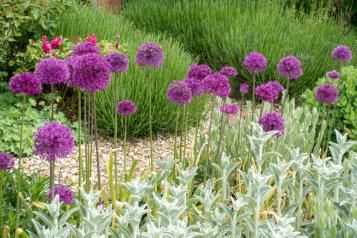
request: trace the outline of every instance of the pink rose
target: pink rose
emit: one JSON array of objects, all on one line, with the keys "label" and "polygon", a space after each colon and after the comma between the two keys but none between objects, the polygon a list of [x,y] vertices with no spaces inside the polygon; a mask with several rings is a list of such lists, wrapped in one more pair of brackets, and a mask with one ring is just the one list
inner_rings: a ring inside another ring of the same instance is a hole
[{"label": "pink rose", "polygon": [[87,37],[86,40],[87,38],[87,42],[90,42],[96,44],[96,36],[97,35],[93,34],[92,35]]},{"label": "pink rose", "polygon": [[58,49],[63,41],[63,38],[59,37],[52,39],[50,43],[51,43],[51,47],[54,49]]},{"label": "pink rose", "polygon": [[48,42],[43,42],[42,44],[42,48],[43,52],[48,53],[50,53],[51,49],[51,44]]}]

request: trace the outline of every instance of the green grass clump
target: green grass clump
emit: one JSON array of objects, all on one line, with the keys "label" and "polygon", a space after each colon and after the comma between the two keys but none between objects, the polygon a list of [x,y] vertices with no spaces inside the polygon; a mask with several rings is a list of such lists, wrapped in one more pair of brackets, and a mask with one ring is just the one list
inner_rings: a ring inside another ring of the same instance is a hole
[{"label": "green grass clump", "polygon": [[[152,101],[153,109],[153,133],[160,133],[173,132],[175,129],[175,124],[177,107],[169,103],[166,96],[167,87],[171,81],[184,79],[187,69],[194,59],[170,38],[150,34],[146,34],[134,28],[134,26],[121,16],[117,16],[91,7],[79,6],[77,12],[63,15],[60,21],[60,26],[57,31],[58,35],[70,38],[75,35],[86,36],[95,33],[98,39],[114,39],[117,33],[121,33],[121,42],[125,45],[126,53],[130,60],[129,71],[121,75],[113,75],[111,84],[109,88],[97,94],[97,114],[98,126],[101,131],[108,135],[113,135],[114,131],[114,121],[115,113],[114,108],[116,103],[113,84],[113,80],[117,80],[119,87],[119,99],[131,99],[137,104],[138,112],[128,120],[128,136],[143,136],[148,135],[149,117],[149,102],[148,97],[149,81],[153,82],[153,97]],[[135,64],[135,54],[140,44],[147,41],[152,41],[157,43],[164,49],[165,60],[161,69],[153,69],[148,72]],[[190,123],[194,122],[202,115],[205,103],[204,99],[195,100],[188,108],[191,116]],[[119,133],[123,133],[124,129],[124,121],[119,119],[118,122]]]},{"label": "green grass clump", "polygon": [[[245,56],[252,51],[258,51],[265,55],[269,62],[268,70],[259,76],[259,82],[266,82],[275,78],[285,84],[286,80],[279,77],[276,67],[282,57],[288,55],[295,55],[303,61],[304,76],[292,83],[291,92],[295,96],[300,94],[307,88],[312,88],[316,80],[330,70],[337,67],[337,63],[331,59],[331,50],[339,44],[349,45],[355,54],[357,47],[356,34],[342,24],[328,17],[322,10],[308,15],[301,12],[297,13],[294,9],[284,8],[282,3],[277,0],[240,1],[224,0],[219,1],[213,0],[182,0],[178,1],[168,0],[132,0],[127,2],[125,6],[124,15],[138,26],[150,32],[163,32],[180,40],[189,51],[200,57],[201,61],[209,64],[216,69],[226,65],[236,66],[241,76],[240,81],[252,79],[243,67],[242,63]],[[352,64],[357,64],[357,57],[353,58]]]}]

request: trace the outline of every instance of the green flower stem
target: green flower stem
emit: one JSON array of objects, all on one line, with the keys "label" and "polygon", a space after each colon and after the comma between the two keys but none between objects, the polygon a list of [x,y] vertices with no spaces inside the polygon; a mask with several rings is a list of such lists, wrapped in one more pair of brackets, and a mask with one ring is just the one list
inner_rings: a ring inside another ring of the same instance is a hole
[{"label": "green flower stem", "polygon": [[82,185],[83,168],[83,164],[81,146],[81,134],[82,126],[81,119],[82,121],[81,114],[81,92],[82,91],[78,90],[78,155],[79,169],[78,184],[80,188]]},{"label": "green flower stem", "polygon": [[239,121],[238,124],[239,122],[238,132],[237,151],[237,156],[239,156],[240,143],[241,133],[242,127],[241,129],[242,123],[242,114],[243,110],[244,98],[244,94],[242,94],[242,99],[240,107],[239,117]]},{"label": "green flower stem", "polygon": [[124,133],[123,150],[124,166],[124,178],[126,177],[127,173],[127,160],[126,156],[127,142],[127,126],[128,120],[127,115],[124,119]]},{"label": "green flower stem", "polygon": [[[52,191],[52,197],[54,197],[54,192],[53,187],[54,189],[55,172],[55,161],[50,161],[50,191]],[[54,121],[54,100],[55,102],[54,93],[54,87],[55,86],[51,85],[51,121]]]},{"label": "green flower stem", "polygon": [[23,150],[23,133],[24,121],[25,107],[25,103],[26,99],[25,95],[22,95],[21,117],[20,134],[20,139],[19,158],[18,167],[16,175],[17,185],[17,193],[16,212],[16,230],[18,227],[20,211],[20,201],[19,196],[21,189],[21,173],[20,175],[22,162]]},{"label": "green flower stem", "polygon": [[220,131],[218,144],[217,146],[216,161],[215,161],[216,163],[220,161],[219,159],[220,153],[220,149],[221,145],[224,132],[225,125],[224,120],[225,122],[224,118],[224,114],[222,113],[221,112],[220,125]]},{"label": "green flower stem", "polygon": [[187,123],[188,125],[187,119],[188,121],[187,114],[187,107],[185,103],[184,108],[184,128],[185,126],[184,131],[184,143],[183,156],[183,160],[184,166],[186,163],[186,166],[183,167],[185,168],[187,167],[187,160],[185,160],[186,154],[187,137],[188,130],[188,126]]},{"label": "green flower stem", "polygon": [[88,137],[88,117],[87,108],[88,104],[87,100],[87,96],[88,95],[84,94],[84,131],[85,149],[85,154],[84,152],[85,160],[85,188],[86,192],[89,192],[90,188],[89,185],[90,185],[89,178],[89,171],[88,173],[89,166],[89,162],[88,164],[89,159],[88,154],[89,156]]},{"label": "green flower stem", "polygon": [[287,101],[289,102],[288,97],[289,99],[289,86],[290,80],[288,77],[287,79],[286,92],[283,103],[282,108],[282,114],[283,116],[284,112]]},{"label": "green flower stem", "polygon": [[204,182],[206,182],[208,173],[208,163],[210,150],[211,134],[212,124],[214,108],[214,96],[211,96],[211,110],[210,114],[209,125],[207,133],[208,138],[207,143],[206,158],[204,174]]},{"label": "green flower stem", "polygon": [[180,116],[180,107],[177,107],[176,118],[175,132],[174,143],[174,158],[176,161],[177,157],[177,144],[178,128]]},{"label": "green flower stem", "polygon": [[[5,210],[5,206],[3,209],[3,181],[4,179],[3,172],[4,171],[0,170],[0,210],[3,211]],[[3,225],[3,217],[1,214],[0,219],[0,231],[2,231]]]},{"label": "green flower stem", "polygon": [[[185,133],[182,129],[181,127],[180,134],[180,145],[179,154],[180,160],[183,166],[184,162],[184,160],[185,154],[183,153],[184,147],[183,149],[184,145],[183,147],[184,139],[184,133]],[[181,122],[181,125],[184,125],[186,116],[186,105],[184,105],[182,110],[183,110]]]},{"label": "green flower stem", "polygon": [[264,107],[264,103],[266,102],[262,101],[260,111],[258,120],[260,117],[261,119],[261,117],[263,113]]},{"label": "green flower stem", "polygon": [[92,94],[93,102],[93,114],[94,128],[95,140],[96,158],[97,171],[98,183],[98,187],[100,191],[101,189],[101,179],[100,164],[99,153],[98,136],[97,124],[96,113],[96,94],[94,93]]},{"label": "green flower stem", "polygon": [[195,133],[194,136],[194,157],[193,166],[196,166],[197,158],[198,157],[197,152],[197,146],[198,140],[197,142],[199,128],[200,120],[198,119],[196,119]]},{"label": "green flower stem", "polygon": [[114,177],[115,189],[116,197],[119,197],[118,180],[118,151],[117,153],[118,145],[118,115],[116,111],[116,103],[118,103],[119,99],[119,91],[118,79],[116,78],[114,78],[114,96],[115,100],[114,107],[114,149],[114,157],[115,159],[113,160],[114,164]]},{"label": "green flower stem", "polygon": [[152,123],[152,82],[150,78],[149,77],[149,71],[147,71],[147,78],[149,82],[149,128],[150,146],[150,161],[149,159],[150,167],[150,172],[152,172],[153,168],[153,140]]}]

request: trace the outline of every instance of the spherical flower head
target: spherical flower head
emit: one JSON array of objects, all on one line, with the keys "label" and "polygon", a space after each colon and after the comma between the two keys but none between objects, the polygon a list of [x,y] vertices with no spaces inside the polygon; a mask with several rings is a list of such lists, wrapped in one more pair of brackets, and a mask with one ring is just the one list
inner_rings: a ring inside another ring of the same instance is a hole
[{"label": "spherical flower head", "polygon": [[241,83],[240,86],[240,90],[241,94],[245,94],[248,93],[250,87],[248,83]]},{"label": "spherical flower head", "polygon": [[162,48],[158,45],[154,43],[150,42],[146,42],[146,43],[141,44],[136,55],[136,63],[141,66],[146,66],[160,68],[164,60],[163,52]]},{"label": "spherical flower head", "polygon": [[135,103],[133,101],[129,100],[121,100],[117,105],[117,113],[122,116],[130,116],[136,113],[137,109]]},{"label": "spherical flower head", "polygon": [[348,62],[352,60],[352,52],[349,48],[348,46],[344,45],[338,45],[332,52],[332,58],[335,60],[346,62]]},{"label": "spherical flower head", "polygon": [[197,79],[192,77],[189,77],[185,79],[184,82],[191,88],[192,96],[200,96],[202,93],[202,83],[201,81]]},{"label": "spherical flower head", "polygon": [[25,73],[20,73],[16,75],[11,78],[9,83],[10,89],[11,92],[15,93],[24,94],[30,96],[38,95],[42,92],[42,88],[40,80],[32,74],[27,72],[23,72]]},{"label": "spherical flower head", "polygon": [[73,49],[72,55],[82,56],[83,55],[91,53],[98,54],[100,54],[100,49],[95,43],[89,42],[83,42],[85,43],[81,43],[75,46]]},{"label": "spherical flower head", "polygon": [[207,76],[202,82],[202,84],[204,92],[209,93],[213,95],[218,96],[223,98],[227,98],[230,94],[231,91],[231,87],[229,81],[227,77],[219,73],[214,73],[212,74]]},{"label": "spherical flower head", "polygon": [[67,157],[73,151],[75,144],[74,136],[70,128],[58,122],[54,121],[53,122],[45,123],[45,125],[38,130],[35,136],[34,144],[35,146],[35,154],[49,161],[54,161],[58,159]]},{"label": "spherical flower head", "polygon": [[65,63],[69,71],[69,77],[68,84],[71,85],[72,85],[74,70],[74,68],[77,62],[80,57],[80,56],[79,56],[74,55],[70,56],[64,60]]},{"label": "spherical flower head", "polygon": [[15,164],[15,160],[13,156],[11,154],[5,153],[0,153],[0,171],[3,170],[9,170],[13,168]]},{"label": "spherical flower head", "polygon": [[275,80],[268,82],[268,84],[272,86],[273,86],[278,93],[279,94],[284,91],[284,87],[280,84],[281,83]]},{"label": "spherical flower head", "polygon": [[255,94],[260,100],[265,101],[272,103],[279,98],[279,94],[275,87],[270,84],[266,83],[268,84],[263,84],[257,87],[255,93]]},{"label": "spherical flower head", "polygon": [[300,60],[295,57],[290,55],[291,56],[284,57],[281,59],[277,67],[278,67],[279,74],[283,77],[286,77],[292,80],[296,80],[297,79],[303,75],[302,65],[300,61]]},{"label": "spherical flower head", "polygon": [[227,77],[236,77],[238,74],[237,70],[233,67],[229,66],[226,66],[224,67],[218,72],[226,76]]},{"label": "spherical flower head", "polygon": [[51,51],[51,44],[48,42],[43,42],[42,45],[42,51],[45,53],[50,53]]},{"label": "spherical flower head", "polygon": [[41,60],[40,61],[40,62],[36,64],[35,72],[35,76],[44,84],[48,84],[53,85],[61,83],[65,83],[69,78],[69,71],[64,61],[54,58],[46,58]]},{"label": "spherical flower head", "polygon": [[264,115],[259,119],[258,124],[262,127],[265,132],[272,131],[277,131],[275,134],[276,137],[280,137],[284,132],[285,127],[284,122],[284,120],[281,115],[275,112],[271,112]]},{"label": "spherical flower head", "polygon": [[105,58],[111,66],[111,72],[116,73],[122,73],[127,71],[128,69],[129,64],[129,60],[125,54],[120,52],[110,52]]},{"label": "spherical flower head", "polygon": [[220,111],[224,114],[231,115],[236,115],[239,111],[239,109],[236,104],[224,104],[220,107]]},{"label": "spherical flower head", "polygon": [[109,85],[110,77],[110,64],[101,56],[97,54],[87,54],[78,58],[77,62],[74,65],[72,80],[72,85],[86,91],[93,93],[99,90],[103,90]]},{"label": "spherical flower head", "polygon": [[48,196],[48,200],[51,201],[56,195],[59,196],[59,201],[64,204],[66,205],[70,205],[73,204],[74,200],[74,195],[72,190],[68,187],[64,185],[61,184],[54,186],[53,190],[49,191]]},{"label": "spherical flower head", "polygon": [[195,78],[198,80],[202,80],[207,76],[211,74],[212,74],[212,70],[208,65],[204,64],[193,64],[189,67],[188,72],[188,78]]},{"label": "spherical flower head", "polygon": [[327,72],[327,76],[331,79],[334,80],[340,78],[340,73],[338,71],[335,70]]},{"label": "spherical flower head", "polygon": [[246,56],[243,62],[244,67],[252,74],[258,73],[263,71],[266,69],[268,62],[266,58],[261,54],[257,52],[252,52],[247,56]]},{"label": "spherical flower head", "polygon": [[190,103],[192,99],[192,95],[191,88],[183,81],[174,81],[169,85],[167,93],[167,97],[169,101],[175,104],[181,105],[185,104]]},{"label": "spherical flower head", "polygon": [[50,42],[52,48],[55,49],[59,49],[62,42],[63,42],[63,38],[62,37],[59,37],[52,39]]},{"label": "spherical flower head", "polygon": [[337,88],[334,85],[327,83],[318,87],[315,93],[315,98],[322,103],[329,104],[335,104],[337,101],[339,97],[339,93]]}]

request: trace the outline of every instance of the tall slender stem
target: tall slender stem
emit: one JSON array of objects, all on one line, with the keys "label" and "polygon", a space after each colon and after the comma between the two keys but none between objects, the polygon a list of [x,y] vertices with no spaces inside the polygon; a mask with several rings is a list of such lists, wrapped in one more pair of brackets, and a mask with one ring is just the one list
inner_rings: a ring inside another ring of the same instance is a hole
[{"label": "tall slender stem", "polygon": [[114,177],[115,189],[116,197],[119,197],[118,180],[118,150],[117,152],[118,146],[118,115],[116,111],[116,103],[118,103],[119,99],[119,87],[118,82],[119,78],[114,78],[114,96],[115,100],[114,109],[115,114],[114,123],[114,158],[115,156],[114,163]]},{"label": "tall slender stem", "polygon": [[88,160],[89,161],[88,155],[89,157],[88,138],[88,125],[87,108],[88,104],[87,100],[87,96],[88,95],[84,94],[84,131],[85,149],[85,186],[86,192],[89,192],[90,187],[89,182],[89,171],[88,173],[89,166]]},{"label": "tall slender stem", "polygon": [[[182,165],[184,161],[184,154],[182,154],[183,146],[183,131],[181,127],[180,134],[180,144],[179,155]],[[186,114],[186,105],[184,105],[183,110],[182,118],[181,123],[182,126],[184,123],[185,118]]]},{"label": "tall slender stem", "polygon": [[[6,209],[4,208],[3,207],[3,184],[4,176],[3,178],[3,173],[0,169],[0,210],[3,211]],[[0,232],[2,232],[3,222],[3,217],[1,214],[0,219]],[[6,215],[6,212],[5,213]]]},{"label": "tall slender stem", "polygon": [[[52,194],[52,198],[54,198],[54,192],[53,187],[54,189],[55,172],[55,160],[51,161],[50,162],[50,190]],[[54,87],[52,84],[51,86],[51,121],[54,121],[54,91]]]},{"label": "tall slender stem", "polygon": [[252,119],[253,121],[253,117],[255,112],[255,90],[256,80],[256,76],[254,72],[253,75],[253,83],[252,98]]},{"label": "tall slender stem", "polygon": [[286,92],[284,100],[282,107],[282,114],[283,116],[284,112],[286,106],[286,103],[289,102],[289,84],[290,80],[288,77],[287,79]]},{"label": "tall slender stem", "polygon": [[97,122],[96,115],[96,94],[94,93],[92,94],[93,102],[93,114],[94,126],[95,142],[96,156],[97,168],[98,186],[99,190],[101,190],[101,179],[100,164],[99,153],[98,136]]},{"label": "tall slender stem", "polygon": [[[153,140],[152,123],[152,78],[151,80],[148,76],[147,78],[149,82],[149,127],[150,145],[150,161],[149,159],[150,165],[150,171],[154,170],[153,169]],[[147,70],[147,74],[149,77],[149,70]]]},{"label": "tall slender stem", "polygon": [[126,155],[127,143],[127,126],[128,120],[127,115],[124,119],[124,136],[123,149],[124,165],[124,178],[126,177],[127,169],[127,159]]},{"label": "tall slender stem", "polygon": [[224,115],[225,114],[221,113],[220,124],[220,130],[219,139],[217,151],[215,161],[216,159],[216,162],[220,160],[218,159],[220,155],[220,148],[221,144],[224,131]]},{"label": "tall slender stem", "polygon": [[[184,142],[183,159],[184,165],[185,165],[187,161],[185,160],[186,154],[187,137],[188,126],[186,125],[188,124],[187,119],[188,121],[187,116],[187,107],[185,103],[184,108],[184,128],[185,126],[184,131]],[[183,167],[186,168],[186,166]]]},{"label": "tall slender stem", "polygon": [[82,91],[78,90],[78,142],[78,151],[79,167],[78,184],[80,188],[82,185],[83,168],[83,164],[81,146],[81,136],[82,126],[81,119],[82,121],[81,110],[81,92]]},{"label": "tall slender stem", "polygon": [[244,97],[244,93],[242,96],[241,106],[240,104],[239,121],[238,133],[237,150],[237,156],[239,156],[240,142],[241,133],[242,127],[241,129],[242,125],[241,126],[242,122],[242,115],[243,111]]},{"label": "tall slender stem", "polygon": [[176,161],[177,157],[177,141],[178,129],[180,114],[180,107],[177,107],[176,116],[175,134],[174,141],[174,158]]},{"label": "tall slender stem", "polygon": [[207,178],[208,172],[208,163],[210,150],[210,146],[211,134],[212,124],[214,108],[214,96],[211,96],[211,110],[210,114],[209,125],[207,135],[208,133],[207,149],[205,166],[204,175],[204,181],[205,183]]}]

